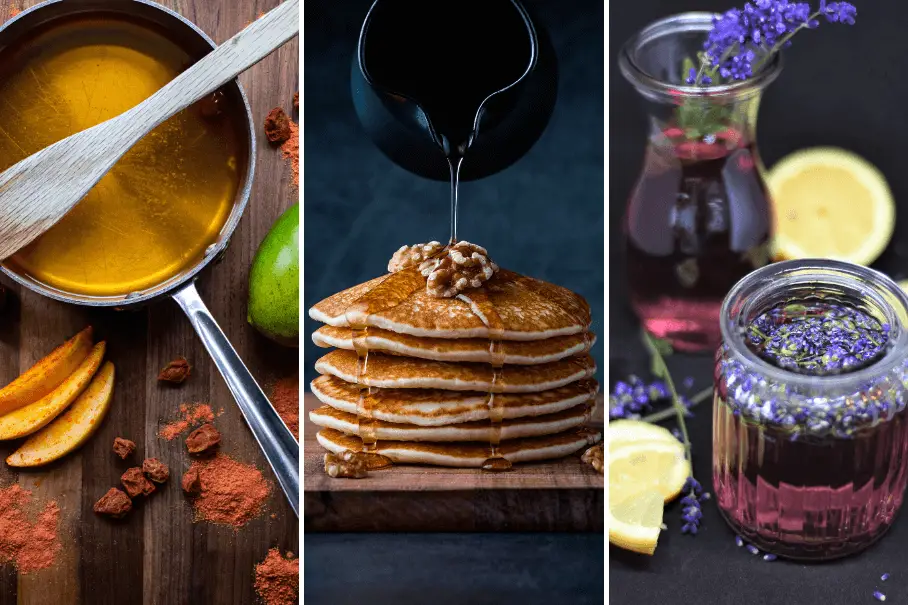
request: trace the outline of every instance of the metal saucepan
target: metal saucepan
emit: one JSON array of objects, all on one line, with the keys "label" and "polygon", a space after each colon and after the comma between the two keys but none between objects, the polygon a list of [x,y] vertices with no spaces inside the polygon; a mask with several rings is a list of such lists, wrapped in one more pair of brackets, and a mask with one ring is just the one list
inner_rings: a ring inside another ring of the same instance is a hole
[{"label": "metal saucepan", "polygon": [[[238,158],[238,170],[241,180],[232,210],[216,241],[206,249],[204,256],[196,265],[163,282],[143,290],[120,296],[88,296],[59,291],[5,265],[0,265],[0,270],[23,287],[56,300],[84,306],[123,308],[143,304],[166,297],[174,298],[186,314],[221,373],[274,472],[294,511],[298,515],[299,487],[299,445],[246,367],[206,307],[193,284],[201,271],[220,256],[237,226],[249,200],[256,158],[254,124],[247,99],[238,81],[233,81],[221,90],[245,109],[245,124],[243,128],[245,157]],[[100,0],[48,0],[23,12],[0,27],[0,50],[42,24],[74,15],[96,12],[116,13],[148,21],[165,30],[198,60],[217,46],[204,32],[180,15],[162,6],[146,0],[122,0],[115,2]]]}]

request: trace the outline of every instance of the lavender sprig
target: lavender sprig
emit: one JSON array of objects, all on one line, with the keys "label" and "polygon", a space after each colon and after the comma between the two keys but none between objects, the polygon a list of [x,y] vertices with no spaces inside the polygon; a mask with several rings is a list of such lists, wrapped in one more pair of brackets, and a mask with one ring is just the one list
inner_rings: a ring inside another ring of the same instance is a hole
[{"label": "lavender sprig", "polygon": [[780,50],[789,46],[794,35],[805,29],[816,29],[819,25],[819,18],[824,17],[830,23],[854,24],[857,11],[853,5],[847,2],[830,2],[820,0],[818,10],[811,12],[810,4],[783,0],[756,0],[744,4],[743,9],[733,8],[714,18],[713,27],[704,44],[704,50],[700,55],[700,68],[696,72],[688,70],[687,84],[698,85],[710,85],[717,75],[726,80],[745,80],[750,78]]},{"label": "lavender sprig", "polygon": [[663,379],[671,395],[672,403],[680,430],[686,458],[691,468],[691,473],[682,491],[688,493],[681,501],[682,507],[683,533],[694,535],[698,532],[702,516],[700,501],[706,498],[699,483],[694,477],[692,460],[691,445],[685,419],[688,411],[678,393],[666,363],[659,349],[658,341],[644,329],[643,331],[643,341],[650,353],[652,362],[652,371],[655,376]]}]

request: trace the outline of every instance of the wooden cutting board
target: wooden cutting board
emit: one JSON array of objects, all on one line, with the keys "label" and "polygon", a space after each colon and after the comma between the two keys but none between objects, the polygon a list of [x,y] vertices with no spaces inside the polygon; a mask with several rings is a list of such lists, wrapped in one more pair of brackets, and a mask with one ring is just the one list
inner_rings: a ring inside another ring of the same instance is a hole
[{"label": "wooden cutting board", "polygon": [[[61,509],[59,533],[62,549],[51,568],[19,575],[14,566],[0,561],[0,605],[172,605],[195,604],[246,605],[256,602],[254,569],[272,547],[299,552],[299,523],[285,499],[229,391],[188,322],[174,302],[166,300],[132,311],[95,310],[58,303],[15,286],[10,280],[0,280],[10,293],[7,307],[0,312],[0,386],[5,385],[49,351],[90,323],[97,337],[108,342],[107,358],[115,364],[117,375],[112,407],[95,435],[81,449],[46,468],[16,473],[3,462],[14,444],[0,443],[0,487],[14,482],[31,491],[38,505],[54,499]],[[246,320],[247,275],[256,248],[280,214],[298,199],[287,163],[261,133],[257,141],[257,162],[252,197],[222,261],[207,269],[197,286],[204,301],[267,394],[276,380],[298,372],[298,350],[276,346],[256,333]],[[182,402],[204,401],[225,412],[214,421],[221,433],[223,451],[241,462],[255,464],[275,487],[262,515],[239,529],[193,521],[192,509],[180,491],[179,478],[190,462],[182,439],[166,441],[156,437],[161,422],[173,418]],[[278,104],[292,111],[292,98],[299,85],[299,43],[294,39],[240,77],[259,128],[268,112]],[[115,522],[92,513],[93,503],[111,487],[116,486],[123,471],[146,457],[158,457],[170,465],[172,478],[121,521]],[[275,7],[280,0],[156,0],[191,19],[217,42],[224,42],[263,12]],[[155,379],[161,367],[180,354],[193,363],[192,377],[180,388],[165,388]],[[133,460],[123,462],[110,451],[115,436],[131,438],[139,448]],[[39,0],[0,0],[0,22]]]},{"label": "wooden cutting board", "polygon": [[[602,531],[604,526],[604,477],[575,455],[551,462],[515,465],[515,471],[499,474],[485,473],[479,470],[397,465],[391,469],[371,473],[364,479],[332,479],[324,473],[324,450],[316,440],[317,427],[304,416],[304,499],[305,531]],[[306,413],[321,405],[313,394],[305,394],[304,405]],[[593,426],[601,431],[603,424],[601,400],[593,414]]]}]

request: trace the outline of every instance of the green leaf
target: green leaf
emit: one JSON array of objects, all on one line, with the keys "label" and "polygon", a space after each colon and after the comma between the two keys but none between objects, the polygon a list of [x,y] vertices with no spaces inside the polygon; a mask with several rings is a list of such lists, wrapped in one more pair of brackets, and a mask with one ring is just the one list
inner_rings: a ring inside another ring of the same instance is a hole
[{"label": "green leaf", "polygon": [[685,84],[691,69],[696,69],[696,66],[693,60],[689,57],[685,57],[682,62],[682,80]]}]

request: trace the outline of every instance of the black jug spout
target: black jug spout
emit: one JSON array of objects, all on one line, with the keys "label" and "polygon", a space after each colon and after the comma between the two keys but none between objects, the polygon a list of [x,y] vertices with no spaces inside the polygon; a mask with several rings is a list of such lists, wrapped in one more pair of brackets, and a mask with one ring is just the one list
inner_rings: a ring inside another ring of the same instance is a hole
[{"label": "black jug spout", "polygon": [[[355,111],[366,132],[381,151],[396,164],[416,175],[439,181],[450,180],[449,157],[463,156],[460,180],[469,181],[492,175],[512,165],[529,151],[542,134],[549,122],[557,97],[558,75],[556,55],[548,35],[518,0],[436,0],[432,5],[444,6],[439,14],[424,8],[425,2],[394,0],[375,0],[364,21],[351,69],[351,89]],[[475,103],[470,107],[470,92],[480,93]],[[457,110],[463,118],[459,123],[451,117]],[[453,11],[454,18],[445,19],[444,10]],[[443,91],[450,76],[450,96]],[[489,32],[495,32],[493,51]],[[479,47],[477,40],[486,40],[486,47]],[[475,90],[463,92],[475,83]]]}]

